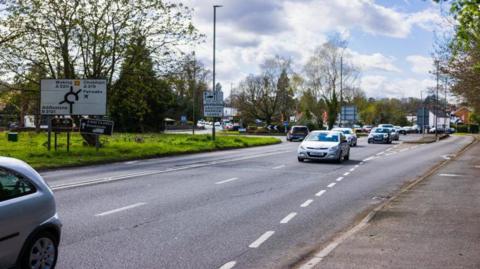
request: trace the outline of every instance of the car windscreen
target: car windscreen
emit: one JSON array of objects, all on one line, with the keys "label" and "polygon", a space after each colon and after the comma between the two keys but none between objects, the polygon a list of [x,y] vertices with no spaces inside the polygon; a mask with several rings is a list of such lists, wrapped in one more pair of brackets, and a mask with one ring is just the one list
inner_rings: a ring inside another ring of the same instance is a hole
[{"label": "car windscreen", "polygon": [[386,128],[376,128],[371,132],[376,133],[389,133],[391,132],[390,129]]},{"label": "car windscreen", "polygon": [[337,134],[323,133],[312,133],[307,139],[307,141],[311,141],[330,142],[338,142],[339,140],[339,138]]},{"label": "car windscreen", "polygon": [[292,133],[295,134],[306,134],[308,133],[308,129],[305,127],[293,127],[292,129]]}]

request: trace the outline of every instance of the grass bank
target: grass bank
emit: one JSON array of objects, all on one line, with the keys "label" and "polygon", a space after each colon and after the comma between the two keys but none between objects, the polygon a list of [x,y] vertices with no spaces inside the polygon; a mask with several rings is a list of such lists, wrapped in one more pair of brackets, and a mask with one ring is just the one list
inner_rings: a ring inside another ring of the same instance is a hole
[{"label": "grass bank", "polygon": [[93,147],[84,146],[82,137],[77,133],[72,133],[71,138],[70,152],[66,153],[66,133],[58,134],[58,152],[53,151],[53,134],[52,138],[52,151],[47,151],[46,145],[47,137],[46,133],[23,132],[19,133],[19,142],[8,142],[6,132],[0,132],[0,156],[14,157],[25,161],[37,169],[43,169],[112,162],[190,153],[204,152],[218,150],[240,148],[280,143],[280,139],[269,137],[226,136],[218,135],[213,142],[210,135],[165,134],[125,134],[119,133],[109,137],[105,136],[101,137],[102,148],[98,151]]}]

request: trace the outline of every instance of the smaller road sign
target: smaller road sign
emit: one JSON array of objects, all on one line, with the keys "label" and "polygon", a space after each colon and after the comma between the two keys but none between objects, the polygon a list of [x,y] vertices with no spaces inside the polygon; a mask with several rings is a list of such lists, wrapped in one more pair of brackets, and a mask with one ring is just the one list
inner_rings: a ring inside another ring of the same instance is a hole
[{"label": "smaller road sign", "polygon": [[54,132],[68,132],[72,131],[73,127],[73,120],[69,118],[54,118],[52,119],[51,120],[51,130]]},{"label": "smaller road sign", "polygon": [[81,119],[80,124],[80,132],[86,134],[107,135],[112,135],[113,131],[114,122],[112,121],[107,120],[89,119]]},{"label": "smaller road sign", "polygon": [[204,106],[204,116],[207,117],[222,117],[223,115],[224,104],[223,99],[223,92],[221,91],[205,91],[204,94],[203,102]]}]

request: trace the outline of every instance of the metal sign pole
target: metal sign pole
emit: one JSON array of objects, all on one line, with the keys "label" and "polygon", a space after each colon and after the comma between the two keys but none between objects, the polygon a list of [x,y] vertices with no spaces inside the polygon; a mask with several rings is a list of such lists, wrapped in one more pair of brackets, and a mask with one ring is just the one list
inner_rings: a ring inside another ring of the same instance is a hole
[{"label": "metal sign pole", "polygon": [[71,151],[70,150],[70,132],[67,132],[67,152]]},{"label": "metal sign pole", "polygon": [[49,119],[48,122],[48,135],[47,146],[49,152],[51,149],[51,119]]},{"label": "metal sign pole", "polygon": [[97,135],[99,134],[95,135],[95,144],[96,150],[98,153],[100,145],[99,140],[99,135]]},{"label": "metal sign pole", "polygon": [[54,148],[56,152],[57,150],[57,133],[55,130],[54,135]]}]

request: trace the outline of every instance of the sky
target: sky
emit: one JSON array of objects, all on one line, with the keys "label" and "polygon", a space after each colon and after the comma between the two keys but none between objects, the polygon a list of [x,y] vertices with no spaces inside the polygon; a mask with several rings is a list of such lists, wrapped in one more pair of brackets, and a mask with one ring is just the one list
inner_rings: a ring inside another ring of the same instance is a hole
[{"label": "sky", "polygon": [[380,98],[385,97],[420,97],[420,91],[436,85],[434,78],[429,72],[432,68],[432,55],[435,39],[453,27],[444,14],[446,7],[429,0],[215,0],[186,0],[181,1],[194,9],[193,22],[200,32],[206,35],[205,42],[195,47],[197,57],[208,67],[212,68],[213,4],[224,5],[217,12],[216,73],[217,81],[222,84],[226,96],[230,95],[230,88],[236,85],[248,75],[258,73],[260,64],[266,59],[277,55],[291,59],[296,72],[300,72],[315,48],[327,41],[330,36],[338,33],[347,40],[352,63],[360,69],[361,77],[356,81],[356,85],[365,91],[368,97]]}]

